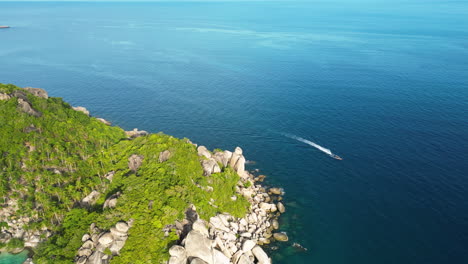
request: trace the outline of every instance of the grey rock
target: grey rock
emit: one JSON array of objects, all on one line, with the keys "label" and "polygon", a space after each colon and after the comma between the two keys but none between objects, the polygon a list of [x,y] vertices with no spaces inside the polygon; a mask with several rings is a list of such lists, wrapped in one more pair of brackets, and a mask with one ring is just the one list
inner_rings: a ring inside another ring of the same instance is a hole
[{"label": "grey rock", "polygon": [[103,206],[104,209],[109,208],[115,208],[117,204],[117,198],[107,198]]},{"label": "grey rock", "polygon": [[92,237],[88,234],[85,234],[83,235],[81,240],[83,241],[81,242],[85,242],[91,238]]},{"label": "grey rock", "polygon": [[115,228],[119,231],[124,233],[128,232],[129,228],[128,224],[125,222],[118,222],[115,226]]},{"label": "grey rock", "polygon": [[186,264],[187,260],[187,254],[185,248],[178,245],[174,245],[169,249],[169,253],[171,256],[171,258],[169,260],[169,264]]},{"label": "grey rock", "polygon": [[208,159],[210,159],[212,156],[210,152],[209,152],[205,146],[199,146],[197,149],[198,155],[200,156],[204,156]]},{"label": "grey rock", "polygon": [[110,126],[111,124],[112,123],[102,118],[96,118],[96,119],[106,125]]},{"label": "grey rock", "polygon": [[273,194],[278,195],[283,195],[283,190],[280,188],[270,188],[269,191],[270,192]]},{"label": "grey rock", "polygon": [[102,258],[103,258],[105,254],[99,251],[95,251],[88,259],[86,263],[89,264],[103,264],[102,262]]},{"label": "grey rock", "polygon": [[286,210],[284,205],[280,202],[278,202],[277,205],[277,207],[280,213],[284,213]]},{"label": "grey rock", "polygon": [[222,219],[218,216],[210,217],[210,225],[216,229],[222,230],[222,231],[226,232],[230,232],[230,230],[224,223]]},{"label": "grey rock", "polygon": [[112,182],[113,178],[115,174],[115,172],[113,171],[111,171],[109,172],[103,176],[111,182]]},{"label": "grey rock", "polygon": [[120,251],[124,246],[126,241],[126,238],[123,239],[115,240],[109,248],[113,255],[119,255]]},{"label": "grey rock", "polygon": [[0,93],[0,100],[9,100],[11,98],[8,94],[2,93]]},{"label": "grey rock", "polygon": [[84,256],[88,257],[89,256],[94,252],[90,249],[86,248],[81,248],[83,249],[79,249],[78,254],[79,257]]},{"label": "grey rock", "polygon": [[271,260],[268,257],[268,256],[261,247],[257,246],[255,246],[252,250],[252,252],[255,257],[258,261],[259,264],[271,264]]},{"label": "grey rock", "polygon": [[279,229],[279,224],[278,220],[274,219],[273,219],[271,223],[271,224],[274,230],[275,229]]},{"label": "grey rock", "polygon": [[226,256],[220,251],[215,249],[213,252],[213,257],[214,261],[213,264],[228,264],[230,263],[230,259]]},{"label": "grey rock", "polygon": [[27,101],[20,98],[18,98],[18,108],[22,111],[28,114],[33,116],[38,117],[42,116],[42,113],[32,108],[31,104]]},{"label": "grey rock", "polygon": [[86,248],[90,249],[94,248],[94,244],[93,241],[89,240],[85,241],[81,248],[86,249]]},{"label": "grey rock", "polygon": [[241,155],[237,161],[234,167],[234,168],[240,177],[244,178],[248,178],[248,174],[245,171],[245,164],[246,160],[244,156]]},{"label": "grey rock", "polygon": [[243,153],[243,150],[239,147],[236,147],[234,153],[240,155],[244,154]]},{"label": "grey rock", "polygon": [[[78,264],[85,264],[87,262],[88,258],[86,256],[82,256],[78,258],[75,263]],[[23,264],[25,264],[24,262]]]},{"label": "grey rock", "polygon": [[106,246],[111,244],[114,240],[114,239],[111,233],[107,233],[103,234],[99,239],[98,242],[102,245]]},{"label": "grey rock", "polygon": [[138,155],[134,154],[128,158],[128,166],[131,171],[136,172],[141,165],[144,158],[142,155]]},{"label": "grey rock", "polygon": [[199,232],[194,230],[190,231],[185,239],[185,246],[187,257],[197,257],[210,264],[212,264],[212,241]]},{"label": "grey rock", "polygon": [[193,258],[190,263],[191,264],[208,264],[208,263],[199,258]]},{"label": "grey rock", "polygon": [[147,131],[139,130],[136,128],[135,128],[131,131],[125,131],[126,136],[130,138],[136,138],[142,136],[148,135],[149,133]]},{"label": "grey rock", "polygon": [[285,242],[288,241],[288,237],[286,233],[274,233],[273,235],[274,239],[278,240],[276,241],[281,241]]},{"label": "grey rock", "polygon": [[44,89],[38,88],[27,87],[23,88],[23,89],[38,97],[45,98],[43,99],[48,99],[48,94]]},{"label": "grey rock", "polygon": [[217,163],[214,159],[211,159],[207,160],[202,160],[202,162],[201,163],[204,171],[204,175],[207,176],[211,175],[212,173],[216,173],[221,171],[218,164]]},{"label": "grey rock", "polygon": [[166,161],[170,158],[171,154],[172,153],[168,150],[164,150],[166,151],[160,152],[158,161],[161,163]]},{"label": "grey rock", "polygon": [[100,195],[100,193],[98,191],[94,190],[93,191],[84,198],[83,197],[82,204],[86,206],[92,205],[96,202]]},{"label": "grey rock", "polygon": [[192,226],[192,229],[199,232],[203,235],[207,237],[209,236],[209,233],[207,228],[206,225],[205,221],[199,219],[195,221]]},{"label": "grey rock", "polygon": [[237,262],[235,263],[238,264],[254,264],[254,262],[247,256],[243,254],[241,255],[240,256]]},{"label": "grey rock", "polygon": [[111,227],[110,230],[110,232],[115,239],[126,239],[127,235],[127,233],[126,232],[122,232],[118,230],[115,227]]},{"label": "grey rock", "polygon": [[72,107],[73,110],[81,112],[88,116],[90,115],[90,113],[86,108],[81,106],[76,106],[78,107]]},{"label": "grey rock", "polygon": [[252,240],[248,240],[244,241],[244,242],[242,246],[242,251],[245,252],[251,251],[256,245],[256,243]]}]

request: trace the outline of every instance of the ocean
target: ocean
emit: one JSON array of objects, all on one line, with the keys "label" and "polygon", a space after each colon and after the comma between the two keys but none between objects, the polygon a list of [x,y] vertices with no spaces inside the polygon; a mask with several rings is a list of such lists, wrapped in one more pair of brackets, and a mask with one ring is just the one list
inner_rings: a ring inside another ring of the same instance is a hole
[{"label": "ocean", "polygon": [[[0,29],[0,82],[46,89],[51,96],[62,97],[75,106],[86,106],[92,113],[128,130],[136,128],[188,138],[211,149],[242,147],[251,169],[266,175],[268,185],[284,187],[286,211],[280,222],[281,229],[290,236],[289,242],[276,244],[269,252],[275,263],[315,263],[319,264],[468,263],[468,3],[464,1],[379,1],[337,0],[333,1],[190,2],[123,3],[61,2],[0,2],[0,24],[10,25],[11,29]],[[310,141],[342,157],[340,162],[305,141]],[[295,241],[309,250],[303,252],[292,246]]]}]

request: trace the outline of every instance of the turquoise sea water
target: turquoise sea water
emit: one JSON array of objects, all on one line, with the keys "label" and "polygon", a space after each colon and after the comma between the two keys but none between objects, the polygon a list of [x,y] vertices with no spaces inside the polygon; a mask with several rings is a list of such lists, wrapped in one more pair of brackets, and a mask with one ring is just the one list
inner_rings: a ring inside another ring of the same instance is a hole
[{"label": "turquoise sea water", "polygon": [[[154,132],[161,131],[215,148],[233,149],[237,145],[242,146],[248,159],[256,162],[249,168],[258,168],[267,175],[269,183],[285,187],[287,212],[281,220],[282,228],[290,237],[290,242],[279,245],[279,249],[271,251],[275,263],[369,264],[374,263],[468,263],[468,3],[461,1],[341,1],[282,2],[162,3],[0,3],[0,24],[11,25],[12,29],[0,30],[0,82],[46,88],[52,96],[63,97],[73,104],[87,107],[91,112],[127,129],[138,128]],[[299,136],[316,143],[343,157],[343,161],[334,160],[319,150],[285,135]],[[291,245],[295,241],[308,248],[308,252],[297,252]]]},{"label": "turquoise sea water", "polygon": [[0,264],[20,264],[24,262],[27,258],[28,256],[28,252],[26,251],[24,251],[18,254],[1,253],[0,256]]}]

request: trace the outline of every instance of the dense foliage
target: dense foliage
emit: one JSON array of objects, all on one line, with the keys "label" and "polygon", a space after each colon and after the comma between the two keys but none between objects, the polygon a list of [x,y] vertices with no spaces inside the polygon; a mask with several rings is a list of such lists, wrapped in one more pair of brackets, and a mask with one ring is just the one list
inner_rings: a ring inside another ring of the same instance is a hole
[{"label": "dense foliage", "polygon": [[[14,199],[18,204],[18,215],[31,217],[34,221],[27,228],[36,229],[47,227],[56,234],[40,246],[35,255],[35,263],[71,263],[81,243],[81,236],[89,231],[90,223],[96,223],[100,228],[108,229],[120,220],[134,220],[128,239],[120,255],[113,258],[111,263],[158,263],[167,259],[167,248],[178,239],[172,231],[168,237],[164,237],[163,227],[183,218],[184,211],[189,204],[194,204],[202,218],[208,218],[219,212],[228,212],[239,217],[245,214],[248,203],[242,196],[235,201],[230,198],[235,194],[235,186],[239,179],[237,174],[229,169],[205,177],[195,147],[185,139],[179,139],[163,134],[153,134],[129,140],[122,129],[108,126],[94,118],[72,109],[70,105],[58,98],[43,99],[32,95],[12,85],[0,85],[0,93],[10,94],[20,90],[25,93],[33,108],[43,113],[41,117],[35,117],[18,110],[18,99],[14,97],[8,100],[0,100],[0,190],[1,204]],[[79,202],[94,189],[102,193],[95,205],[90,208],[83,208]],[[134,153],[144,158],[141,167],[135,172],[128,168],[128,158]],[[106,198],[118,192],[122,193],[114,209],[102,209]],[[168,161],[158,162],[160,152],[166,150],[172,152]],[[116,173],[110,182],[104,175],[112,170]],[[213,191],[207,191],[207,186],[213,187]]]}]

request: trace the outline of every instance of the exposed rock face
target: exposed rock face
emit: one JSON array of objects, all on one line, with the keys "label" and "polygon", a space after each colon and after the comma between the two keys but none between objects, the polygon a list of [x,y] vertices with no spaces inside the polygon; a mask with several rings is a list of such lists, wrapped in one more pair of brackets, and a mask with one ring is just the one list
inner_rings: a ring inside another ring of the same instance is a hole
[{"label": "exposed rock face", "polygon": [[221,152],[217,152],[212,155],[205,146],[198,146],[197,151],[199,156],[205,157],[200,161],[202,165],[204,170],[204,174],[207,176],[213,173],[221,172],[222,168],[218,165],[220,164],[223,168],[228,166],[234,169],[238,174],[241,178],[247,179],[249,176],[248,172],[245,171],[245,164],[246,160],[244,156],[242,155],[243,151],[240,147],[236,147],[234,153],[227,151]]},{"label": "exposed rock face", "polygon": [[23,88],[23,89],[38,97],[45,98],[43,99],[48,99],[48,94],[44,89],[38,88],[27,87]]},{"label": "exposed rock face", "polygon": [[117,204],[117,200],[119,196],[120,198],[121,193],[119,192],[116,193],[112,195],[108,198],[106,200],[103,205],[103,209],[110,208],[115,208]]},{"label": "exposed rock face", "polygon": [[210,175],[213,173],[217,173],[221,172],[221,170],[219,166],[215,160],[214,159],[211,159],[207,160],[202,160],[201,164],[202,164],[203,169],[206,176]]},{"label": "exposed rock face", "polygon": [[287,241],[289,240],[287,235],[284,233],[274,233],[273,235],[274,239],[278,240],[279,241]]},{"label": "exposed rock face", "polygon": [[139,130],[136,128],[135,128],[131,131],[125,131],[125,135],[126,133],[127,137],[132,138],[136,138],[142,136],[148,135],[149,133],[147,131]]},{"label": "exposed rock face", "polygon": [[90,114],[90,113],[86,108],[81,106],[76,106],[78,107],[72,107],[72,109],[75,109],[73,110],[81,112],[87,115],[88,117]]},{"label": "exposed rock face", "polygon": [[111,122],[108,121],[102,118],[96,118],[97,120],[109,126],[111,125]]},{"label": "exposed rock face", "polygon": [[42,116],[42,113],[32,108],[31,104],[27,101],[20,98],[18,98],[18,108],[22,111],[28,114],[33,116],[38,117]]},{"label": "exposed rock face", "polygon": [[128,160],[128,165],[129,169],[133,171],[135,173],[142,164],[142,160],[143,162],[144,157],[140,155],[138,155],[134,154],[130,156]]},{"label": "exposed rock face", "polygon": [[198,155],[200,156],[204,156],[208,159],[212,158],[211,157],[211,154],[207,149],[205,146],[199,146],[197,149]]},{"label": "exposed rock face", "polygon": [[[48,229],[44,228],[37,230],[26,230],[24,227],[28,225],[32,220],[32,218],[24,216],[20,216],[15,212],[18,210],[17,201],[13,199],[9,199],[5,205],[0,208],[0,222],[6,223],[6,226],[0,227],[0,242],[5,244],[9,242],[12,238],[18,238],[24,241],[24,247],[37,247],[38,244],[51,236],[52,232]],[[19,248],[13,251],[17,253],[21,252],[24,248]]]},{"label": "exposed rock face", "polygon": [[167,161],[170,157],[171,156],[171,152],[168,150],[166,150],[164,151],[159,154],[159,159],[157,160],[161,163]]},{"label": "exposed rock face", "polygon": [[252,253],[253,253],[255,257],[258,261],[259,264],[267,264],[271,263],[271,261],[268,257],[267,255],[261,247],[257,246],[252,249]]},{"label": "exposed rock face", "polygon": [[213,264],[213,256],[212,247],[213,243],[210,239],[199,232],[194,230],[192,230],[187,236],[184,241],[186,251],[188,257],[197,257],[210,264]]},{"label": "exposed rock face", "polygon": [[186,264],[187,262],[187,255],[186,251],[184,247],[178,245],[174,245],[169,249],[169,253],[170,255],[169,264]]},{"label": "exposed rock face", "polygon": [[270,187],[269,192],[276,195],[283,195],[283,190],[280,188],[271,188]]},{"label": "exposed rock face", "polygon": [[285,213],[286,210],[284,205],[280,202],[278,202],[277,205],[277,207],[280,213]]},{"label": "exposed rock face", "polygon": [[82,203],[84,206],[88,206],[92,205],[96,202],[100,195],[101,194],[97,191],[93,190],[93,191],[84,198],[83,197]]},{"label": "exposed rock face", "polygon": [[11,98],[8,94],[2,93],[0,93],[0,100],[9,100]]},{"label": "exposed rock face", "polygon": [[[192,214],[191,220],[183,219],[184,225],[177,226],[178,233],[183,239],[182,243],[173,250],[179,252],[184,252],[179,246],[185,247],[185,253],[172,253],[169,263],[186,263],[187,259],[191,263],[205,263],[209,264],[220,263],[250,264],[257,263],[271,263],[270,258],[259,245],[269,244],[272,239],[287,241],[287,235],[283,233],[277,233],[273,234],[273,230],[279,228],[279,224],[276,218],[279,214],[278,207],[285,211],[284,206],[281,202],[278,206],[275,202],[281,199],[282,189],[272,187],[269,194],[259,185],[254,185],[254,176],[245,171],[246,178],[241,178],[237,185],[236,190],[239,195],[243,195],[251,204],[249,213],[244,218],[236,218],[228,214],[219,214],[211,218],[208,224],[203,220],[198,218],[194,206],[191,210]],[[217,152],[209,159],[203,158],[201,162],[207,164],[214,159],[221,164],[224,152]],[[231,156],[237,156],[236,165],[242,157],[242,151],[239,147]],[[185,237],[183,230],[188,230]]]},{"label": "exposed rock face", "polygon": [[[125,222],[118,222],[115,226],[110,229],[110,232],[103,232],[93,224],[90,226],[91,234],[85,234],[82,238],[83,244],[78,251],[75,259],[75,263],[88,264],[107,264],[112,257],[113,256],[119,255],[121,249],[123,248],[128,237],[129,224]],[[111,256],[107,255],[103,252],[108,248],[112,254]]]},{"label": "exposed rock face", "polygon": [[111,183],[115,174],[115,171],[111,171],[109,172],[105,175],[103,176],[110,181]]}]

